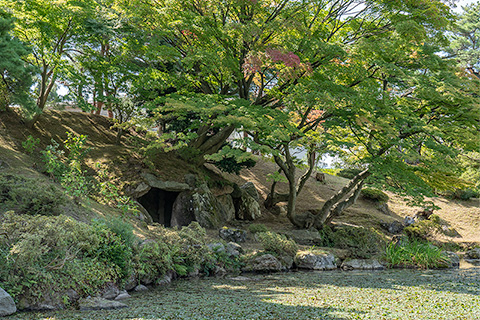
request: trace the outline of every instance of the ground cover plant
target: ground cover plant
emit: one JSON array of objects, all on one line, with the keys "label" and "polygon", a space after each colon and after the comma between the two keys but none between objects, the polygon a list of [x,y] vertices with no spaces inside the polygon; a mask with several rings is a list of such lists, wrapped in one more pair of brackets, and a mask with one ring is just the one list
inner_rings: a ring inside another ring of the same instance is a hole
[{"label": "ground cover plant", "polygon": [[60,320],[101,318],[108,320],[167,320],[182,319],[195,320],[206,319],[223,320],[227,319],[278,320],[321,320],[383,319],[388,320],[427,320],[480,319],[480,274],[478,268],[465,270],[437,271],[392,270],[377,272],[298,272],[279,275],[249,275],[242,279],[228,278],[224,279],[214,278],[184,281],[180,280],[151,292],[136,294],[126,302],[130,308],[115,310],[91,311],[66,311],[20,314],[5,319],[26,320]]}]

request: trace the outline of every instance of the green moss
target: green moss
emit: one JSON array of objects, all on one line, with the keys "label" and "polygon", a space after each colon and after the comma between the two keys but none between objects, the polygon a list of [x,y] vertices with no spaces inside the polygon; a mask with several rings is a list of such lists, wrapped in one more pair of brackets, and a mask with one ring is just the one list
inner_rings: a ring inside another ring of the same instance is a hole
[{"label": "green moss", "polygon": [[428,240],[432,238],[436,233],[442,231],[442,227],[441,220],[439,216],[433,213],[428,220],[422,220],[415,223],[409,226],[404,229],[404,233],[411,239],[424,240]]},{"label": "green moss", "polygon": [[382,191],[377,189],[369,188],[363,188],[361,191],[361,196],[365,199],[375,202],[384,203],[388,201],[389,199],[388,195],[386,194]]}]

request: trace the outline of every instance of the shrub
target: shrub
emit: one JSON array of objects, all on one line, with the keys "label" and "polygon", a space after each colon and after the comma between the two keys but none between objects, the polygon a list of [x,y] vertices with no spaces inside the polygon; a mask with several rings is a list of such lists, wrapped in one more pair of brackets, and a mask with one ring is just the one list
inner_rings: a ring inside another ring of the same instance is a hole
[{"label": "shrub", "polygon": [[24,142],[22,142],[22,146],[28,154],[32,154],[35,150],[37,145],[40,143],[40,139],[35,139],[30,134]]},{"label": "shrub", "polygon": [[388,195],[386,194],[382,191],[377,189],[369,188],[363,188],[361,191],[361,196],[365,199],[375,202],[384,203],[388,201],[389,199]]},{"label": "shrub", "polygon": [[425,269],[434,268],[444,268],[449,266],[449,258],[444,254],[442,250],[430,243],[416,240],[411,240],[399,243],[390,243],[386,248],[383,258],[390,267],[416,267]]},{"label": "shrub", "polygon": [[386,243],[383,237],[379,232],[372,228],[368,229],[368,228],[348,226],[344,226],[333,229],[329,226],[324,226],[320,233],[322,240],[321,246],[330,247],[334,247],[344,249],[348,249],[349,253],[352,258],[369,258],[382,252],[384,249]]},{"label": "shrub", "polygon": [[58,207],[66,202],[66,198],[58,188],[39,179],[31,178],[10,174],[0,174],[0,209],[5,210],[14,210],[19,213],[34,215],[36,214],[45,215],[57,215],[60,213]]},{"label": "shrub", "polygon": [[295,256],[298,250],[298,247],[294,240],[289,239],[284,235],[279,234],[274,232],[266,231],[268,232],[262,232],[257,234],[257,238],[261,243],[265,251],[271,253],[281,256],[287,255],[288,256]]},{"label": "shrub", "polygon": [[264,224],[260,224],[252,223],[254,224],[250,224],[248,227],[249,232],[253,234],[264,232],[268,232],[269,230]]},{"label": "shrub", "polygon": [[469,200],[472,198],[476,198],[480,197],[480,193],[479,192],[472,189],[458,189],[454,192],[452,193],[452,197],[453,199],[466,200],[464,201]]},{"label": "shrub", "polygon": [[352,179],[362,171],[363,170],[357,169],[343,169],[339,171],[338,170],[337,176],[343,177],[348,179]]},{"label": "shrub", "polygon": [[421,220],[409,226],[404,229],[404,233],[411,239],[422,240],[427,240],[431,238],[436,233],[442,230],[441,220],[439,216],[435,214],[432,214],[429,219]]},{"label": "shrub", "polygon": [[67,132],[67,138],[64,142],[64,146],[68,150],[68,154],[65,156],[65,152],[59,149],[59,145],[56,141],[52,139],[52,144],[46,147],[46,148],[42,153],[42,158],[45,164],[45,171],[58,181],[65,188],[67,193],[77,199],[78,198],[88,195],[89,191],[92,187],[90,183],[86,178],[81,168],[81,164],[85,156],[89,149],[85,147],[87,137],[83,135],[77,136],[71,132]]},{"label": "shrub", "polygon": [[198,270],[209,274],[217,264],[215,256],[212,252],[206,245],[206,231],[196,222],[192,222],[189,226],[183,227],[179,230],[173,229],[168,229],[161,226],[155,227],[148,235],[150,239],[137,247],[134,258],[136,271],[140,276],[144,276],[153,279],[160,279],[168,270],[175,270],[179,275],[184,276],[191,272]]},{"label": "shrub", "polygon": [[115,241],[107,240],[108,246],[102,249],[101,257],[105,258],[107,260],[112,262],[120,267],[122,278],[126,278],[131,274],[132,266],[130,262],[132,255],[132,248],[135,242],[136,238],[133,232],[133,227],[119,218],[115,218],[111,220],[94,220],[92,226],[100,233],[104,233],[107,239],[112,234],[121,239],[121,243]]},{"label": "shrub", "polygon": [[144,278],[157,279],[166,274],[166,272],[173,269],[173,264],[170,249],[167,244],[160,241],[148,241],[142,244],[141,244],[135,248],[133,261],[135,270],[140,279]]},{"label": "shrub", "polygon": [[12,212],[6,212],[3,217],[0,227],[8,236],[0,237],[0,281],[3,287],[18,301],[28,301],[28,304],[37,304],[47,300],[61,301],[62,293],[71,288],[78,292],[82,296],[92,295],[109,282],[116,282],[122,278],[122,266],[130,260],[130,250],[120,238],[103,225],[91,226],[62,215],[55,217],[18,215]]},{"label": "shrub", "polygon": [[255,166],[256,165],[256,161],[252,159],[247,159],[243,161],[237,162],[237,159],[234,157],[225,157],[220,160],[214,162],[214,165],[220,169],[222,171],[229,173],[233,173],[237,175],[239,174],[242,169],[247,168],[251,168]]}]

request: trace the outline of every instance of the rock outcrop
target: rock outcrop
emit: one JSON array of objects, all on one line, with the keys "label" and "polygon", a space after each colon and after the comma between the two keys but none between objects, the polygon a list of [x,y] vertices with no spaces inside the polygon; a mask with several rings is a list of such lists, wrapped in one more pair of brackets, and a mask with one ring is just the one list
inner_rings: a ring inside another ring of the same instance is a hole
[{"label": "rock outcrop", "polygon": [[0,317],[11,315],[17,311],[17,309],[13,299],[6,291],[1,288],[0,289]]},{"label": "rock outcrop", "polygon": [[321,252],[299,251],[296,256],[294,260],[295,264],[299,269],[316,270],[332,270],[337,269],[336,258],[330,253],[325,252]]}]

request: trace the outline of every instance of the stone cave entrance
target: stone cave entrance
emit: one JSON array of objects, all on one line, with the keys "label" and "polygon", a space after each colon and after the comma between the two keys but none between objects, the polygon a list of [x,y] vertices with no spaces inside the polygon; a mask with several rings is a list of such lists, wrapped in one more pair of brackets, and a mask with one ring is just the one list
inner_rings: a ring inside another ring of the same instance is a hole
[{"label": "stone cave entrance", "polygon": [[138,202],[146,209],[152,218],[153,222],[159,223],[167,227],[171,227],[171,221],[172,217],[173,205],[179,194],[179,192],[167,191],[160,189],[152,187],[146,194],[138,198]]}]

